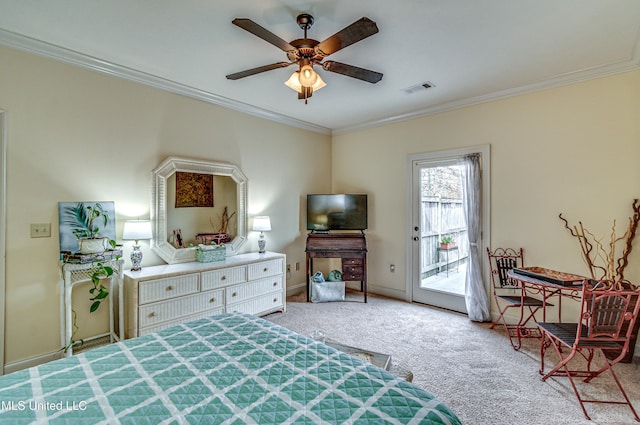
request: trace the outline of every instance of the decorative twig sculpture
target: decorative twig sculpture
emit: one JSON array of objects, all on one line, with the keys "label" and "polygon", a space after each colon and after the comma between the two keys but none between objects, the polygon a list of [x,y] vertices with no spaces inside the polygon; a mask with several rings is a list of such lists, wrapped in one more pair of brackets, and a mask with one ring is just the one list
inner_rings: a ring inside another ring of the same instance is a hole
[{"label": "decorative twig sculpture", "polygon": [[[579,242],[583,257],[588,267],[592,279],[607,280],[614,282],[620,282],[625,280],[624,275],[624,271],[628,264],[628,259],[632,249],[632,245],[640,220],[640,206],[638,199],[634,199],[632,206],[633,214],[629,219],[629,224],[625,232],[622,236],[618,237],[616,233],[616,223],[614,219],[610,239],[607,247],[589,231],[583,226],[582,222],[578,221],[578,225],[570,226],[567,220],[559,213],[559,217],[564,223],[565,227],[573,237],[577,238]],[[621,257],[616,260],[616,247],[620,241],[624,241],[624,247]],[[596,276],[599,271],[600,275]]]},{"label": "decorative twig sculpture", "polygon": [[237,212],[233,212],[230,216],[228,213],[228,207],[225,206],[222,214],[220,218],[220,225],[221,226],[217,227],[216,226],[210,218],[210,223],[213,229],[219,233],[227,233],[228,226],[231,220],[236,213]]},{"label": "decorative twig sculpture", "polygon": [[638,226],[640,222],[640,204],[638,203],[638,199],[634,199],[632,206],[634,213],[632,217],[629,218],[630,222],[627,234],[626,242],[624,248],[622,257],[617,260],[617,265],[616,272],[620,279],[624,279],[624,270],[628,264],[628,258],[632,250],[632,242],[635,237]]}]

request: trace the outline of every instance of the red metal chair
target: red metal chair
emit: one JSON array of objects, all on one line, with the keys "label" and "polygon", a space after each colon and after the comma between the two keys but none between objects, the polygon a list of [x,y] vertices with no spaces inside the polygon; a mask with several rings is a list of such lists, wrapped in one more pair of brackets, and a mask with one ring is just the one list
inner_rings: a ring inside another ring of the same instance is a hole
[{"label": "red metal chair", "polygon": [[[507,274],[512,268],[519,268],[524,266],[523,249],[503,248],[497,248],[493,252],[487,247],[487,251],[491,273],[491,281],[493,289],[493,293],[499,312],[499,317],[491,324],[490,329],[492,329],[501,322],[510,340],[511,344],[516,352],[521,348],[521,338],[534,337],[540,338],[539,330],[534,326],[526,326],[533,317],[535,313],[545,305],[541,300],[528,296],[518,283],[510,280]],[[518,309],[519,319],[517,324],[508,324],[504,314],[510,309]]]},{"label": "red metal chair", "polygon": [[[613,368],[628,352],[633,328],[640,310],[639,291],[627,283],[613,283],[609,281],[590,282],[585,280],[583,284],[580,319],[578,323],[537,323],[543,337],[540,350],[541,360],[540,372],[543,382],[552,376],[564,376],[568,377],[586,418],[590,419],[585,408],[584,403],[603,403],[628,405],[632,412],[636,421],[640,420]],[[585,384],[589,382],[609,369],[625,401],[582,399],[574,381],[573,377],[583,377]],[[548,373],[544,372],[544,359],[546,351],[552,345],[559,357],[559,361]],[[586,363],[577,365],[578,369],[570,369],[568,363],[579,353]],[[596,353],[600,353],[603,366],[594,371],[593,361]]]}]

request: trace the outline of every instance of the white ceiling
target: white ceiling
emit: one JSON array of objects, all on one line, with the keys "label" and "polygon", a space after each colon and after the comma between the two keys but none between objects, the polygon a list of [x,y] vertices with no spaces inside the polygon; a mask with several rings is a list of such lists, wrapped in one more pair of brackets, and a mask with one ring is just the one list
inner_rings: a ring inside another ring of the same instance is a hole
[{"label": "white ceiling", "polygon": [[[0,0],[0,44],[41,54],[185,94],[228,107],[327,134],[342,132],[437,112],[507,96],[640,68],[640,0],[351,0],[230,0]],[[340,51],[327,58],[384,73],[384,78],[376,85],[319,69],[327,86],[313,95],[306,106],[284,83],[295,67],[281,68],[235,81],[224,78],[230,73],[287,60],[285,52],[230,23],[236,17],[249,18],[287,41],[304,37],[294,18],[301,12],[311,13],[316,19],[307,36],[321,41],[365,15],[377,23],[380,32]],[[407,94],[404,89],[430,81],[435,87]]]}]

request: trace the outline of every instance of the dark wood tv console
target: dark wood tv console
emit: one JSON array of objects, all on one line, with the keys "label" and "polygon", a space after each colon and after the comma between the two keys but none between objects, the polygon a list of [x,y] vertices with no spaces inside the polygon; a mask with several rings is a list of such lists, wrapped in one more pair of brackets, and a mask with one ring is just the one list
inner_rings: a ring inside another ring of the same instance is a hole
[{"label": "dark wood tv console", "polygon": [[342,262],[342,277],[344,281],[360,281],[365,303],[367,302],[367,270],[366,259],[367,255],[366,238],[364,232],[356,233],[322,233],[312,232],[307,236],[306,247],[307,298],[308,303],[311,297],[310,290],[310,279],[313,274],[313,258],[341,258]]}]

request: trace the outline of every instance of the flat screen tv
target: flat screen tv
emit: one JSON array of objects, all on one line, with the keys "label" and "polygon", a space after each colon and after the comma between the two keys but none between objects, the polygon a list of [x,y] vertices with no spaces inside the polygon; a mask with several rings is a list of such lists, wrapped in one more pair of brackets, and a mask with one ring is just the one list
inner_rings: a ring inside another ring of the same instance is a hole
[{"label": "flat screen tv", "polygon": [[367,194],[307,194],[307,230],[318,231],[345,230],[363,230],[367,229]]}]

